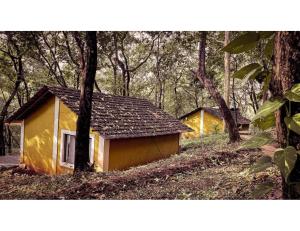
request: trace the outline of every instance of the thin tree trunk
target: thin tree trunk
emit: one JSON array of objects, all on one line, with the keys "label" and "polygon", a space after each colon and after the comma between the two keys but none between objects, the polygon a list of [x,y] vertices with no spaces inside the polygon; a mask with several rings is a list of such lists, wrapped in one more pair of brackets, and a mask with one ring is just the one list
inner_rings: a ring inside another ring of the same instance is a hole
[{"label": "thin tree trunk", "polygon": [[235,80],[233,77],[232,82],[232,92],[233,102],[234,116],[235,114],[234,119],[236,126],[237,124],[237,109],[236,104],[235,89]]},{"label": "thin tree trunk", "polygon": [[[270,84],[270,90],[273,97],[282,97],[287,90],[291,88],[293,84],[300,83],[300,32],[276,32],[274,48],[274,54],[273,77]],[[284,107],[275,113],[276,119],[276,127],[277,139],[283,148],[288,144],[294,146],[298,151],[300,148],[300,136],[297,134],[291,131],[289,137],[287,137],[287,129],[284,122],[284,117],[287,115]],[[288,185],[282,178],[282,183],[283,199],[300,199],[300,194],[294,184]],[[299,154],[294,169],[290,174],[289,181],[300,183],[300,161]],[[300,113],[300,103],[291,102],[291,114]]]},{"label": "thin tree trunk", "polygon": [[[229,52],[225,52],[224,57],[224,67],[225,71],[224,76],[224,98],[225,102],[229,108],[230,106],[230,97],[229,99],[230,93],[230,54]],[[229,31],[225,31],[224,47],[225,46],[230,42],[230,33]]]},{"label": "thin tree trunk", "polygon": [[5,143],[4,128],[5,130],[4,123],[5,118],[7,115],[7,111],[9,106],[15,95],[16,95],[21,82],[20,75],[18,74],[17,80],[16,80],[14,88],[10,96],[4,105],[0,114],[0,156],[4,156],[5,154]]},{"label": "thin tree trunk", "polygon": [[206,32],[202,32],[200,37],[199,48],[199,65],[198,74],[197,76],[199,80],[212,97],[217,105],[218,105],[221,113],[225,121],[226,125],[226,127],[228,130],[230,142],[235,142],[240,140],[240,136],[235,122],[232,116],[231,112],[227,106],[225,101],[221,95],[217,90],[214,85],[211,79],[206,75],[205,64],[205,59],[206,51],[205,53],[206,43]]},{"label": "thin tree trunk", "polygon": [[12,151],[12,134],[9,126],[6,126],[7,134],[6,132],[7,139],[7,141],[8,153],[10,153],[11,155]]},{"label": "thin tree trunk", "polygon": [[[230,54],[229,52],[225,52],[224,55],[224,99],[227,106],[228,107],[230,107],[230,97],[229,99],[230,93]],[[224,42],[224,46],[226,46],[230,41],[230,33],[229,31],[225,31]],[[226,130],[226,123],[224,119],[223,118],[224,130],[225,132]]]},{"label": "thin tree trunk", "polygon": [[85,74],[82,78],[82,82],[80,96],[79,113],[77,121],[76,137],[75,142],[75,166],[74,171],[75,173],[79,171],[88,170],[89,168],[89,140],[90,126],[92,106],[93,86],[94,88],[96,70],[97,66],[97,37],[96,32],[86,32],[86,38],[87,46],[86,57]]}]

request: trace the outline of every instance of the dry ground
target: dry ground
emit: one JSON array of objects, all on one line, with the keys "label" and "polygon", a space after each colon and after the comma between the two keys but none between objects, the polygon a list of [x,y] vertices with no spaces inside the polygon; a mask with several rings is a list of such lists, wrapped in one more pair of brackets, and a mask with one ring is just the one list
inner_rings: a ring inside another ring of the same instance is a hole
[{"label": "dry ground", "polygon": [[[280,199],[281,195],[280,190],[280,179],[278,171],[273,168],[269,169],[267,173],[262,173],[254,175],[247,174],[248,167],[262,154],[258,150],[252,151],[249,150],[237,151],[238,144],[232,145],[227,144],[228,141],[226,135],[217,135],[205,138],[201,141],[190,141],[182,144],[182,150],[180,155],[175,155],[170,158],[151,163],[146,165],[130,169],[126,171],[118,171],[107,173],[86,173],[75,176],[58,176],[54,177],[42,175],[37,175],[32,172],[23,170],[18,168],[4,169],[0,170],[0,199]],[[277,183],[273,190],[268,194],[262,197],[254,197],[253,192],[258,183],[269,181],[274,179]]]}]

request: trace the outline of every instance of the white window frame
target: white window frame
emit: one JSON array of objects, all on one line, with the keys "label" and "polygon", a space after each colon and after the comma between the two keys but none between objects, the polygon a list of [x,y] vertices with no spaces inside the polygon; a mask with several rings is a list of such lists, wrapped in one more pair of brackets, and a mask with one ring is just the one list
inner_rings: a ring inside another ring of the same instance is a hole
[{"label": "white window frame", "polygon": [[[67,163],[62,161],[63,160],[64,146],[64,135],[71,135],[76,136],[76,131],[72,131],[63,129],[61,131],[61,135],[60,152],[60,166],[61,166],[74,169],[74,164]],[[94,152],[95,136],[91,134],[90,133],[90,138],[92,143],[91,146],[91,150],[90,163],[93,164],[94,162]]]}]

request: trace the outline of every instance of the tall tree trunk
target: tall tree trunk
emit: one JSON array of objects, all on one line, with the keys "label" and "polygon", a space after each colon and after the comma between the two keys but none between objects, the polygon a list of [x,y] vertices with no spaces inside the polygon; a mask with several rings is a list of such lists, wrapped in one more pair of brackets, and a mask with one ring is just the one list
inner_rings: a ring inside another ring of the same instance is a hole
[{"label": "tall tree trunk", "polygon": [[[230,54],[229,52],[225,52],[224,57],[224,70],[225,68],[224,77],[224,97],[225,103],[226,103],[228,107],[230,107],[230,103],[229,99],[230,93]],[[229,31],[225,31],[224,47],[225,46],[230,42],[230,33]]]},{"label": "tall tree trunk", "polygon": [[[229,52],[225,52],[224,55],[224,99],[227,106],[228,107],[230,108],[230,97],[229,99],[230,93],[230,54]],[[224,48],[230,41],[230,33],[229,31],[225,31],[224,42]],[[226,129],[226,124],[225,120],[223,120],[224,126],[224,132]]]},{"label": "tall tree trunk", "polygon": [[85,170],[89,169],[89,142],[90,126],[92,106],[93,86],[94,88],[96,70],[97,66],[97,37],[96,32],[86,32],[86,40],[87,46],[86,57],[85,74],[82,78],[81,90],[80,94],[79,115],[78,114],[77,124],[75,144],[75,165],[74,172]]},{"label": "tall tree trunk", "polygon": [[237,109],[236,104],[235,89],[235,80],[233,77],[232,82],[232,94],[233,102],[234,116],[235,114],[234,119],[235,123],[237,124]]},{"label": "tall tree trunk", "polygon": [[[275,38],[274,51],[273,77],[269,87],[273,97],[282,97],[287,90],[290,89],[293,84],[300,83],[300,32],[276,32]],[[277,138],[282,147],[286,147],[287,144],[294,146],[298,151],[300,148],[300,136],[290,130],[289,139],[287,136],[287,129],[284,122],[284,117],[287,115],[284,107],[282,109],[275,113],[276,119],[276,128]],[[284,182],[284,179],[282,179],[283,198],[288,199],[299,199],[300,195],[299,190],[296,189],[295,185],[289,185]],[[300,161],[299,154],[294,169],[291,173],[289,179],[292,182],[300,182]],[[291,114],[300,113],[300,103],[291,102]]]},{"label": "tall tree trunk", "polygon": [[8,108],[15,95],[16,95],[21,82],[21,79],[19,73],[16,82],[14,88],[10,96],[4,105],[1,112],[0,113],[0,156],[4,156],[5,154],[5,143],[4,128],[5,130],[4,123],[5,117],[7,116]]},{"label": "tall tree trunk", "polygon": [[219,109],[225,121],[227,130],[228,130],[230,142],[235,142],[240,140],[240,136],[235,122],[232,116],[231,112],[227,106],[225,101],[221,95],[217,90],[214,85],[211,79],[206,75],[205,64],[205,58],[206,54],[205,50],[206,46],[206,40],[207,32],[202,32],[200,37],[199,48],[199,65],[198,74],[197,76],[199,80],[212,97],[217,105],[219,106]]},{"label": "tall tree trunk", "polygon": [[12,151],[12,134],[9,126],[6,126],[6,141],[7,139],[6,144],[7,142],[8,153],[10,153],[11,155]]}]

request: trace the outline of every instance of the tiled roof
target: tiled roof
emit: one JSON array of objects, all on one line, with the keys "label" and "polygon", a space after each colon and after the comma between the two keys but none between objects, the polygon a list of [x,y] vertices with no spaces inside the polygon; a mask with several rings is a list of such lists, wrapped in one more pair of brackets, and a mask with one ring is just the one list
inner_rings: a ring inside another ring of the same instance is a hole
[{"label": "tiled roof", "polygon": [[[219,109],[218,108],[206,107],[200,107],[180,117],[179,119],[183,119],[184,118],[201,110],[203,110],[215,116],[221,118],[219,119],[223,119],[223,117]],[[236,109],[236,114],[234,109],[230,109],[231,111],[231,113],[235,121],[235,116],[237,116],[237,121],[238,125],[249,124],[250,124],[250,120],[242,116],[239,110],[240,109]]]},{"label": "tiled roof", "polygon": [[[93,97],[91,127],[94,130],[99,132],[103,136],[110,139],[122,138],[139,137],[154,136],[181,133],[192,130],[179,121],[155,106],[147,100],[130,97],[117,96],[113,95],[94,92]],[[45,86],[26,104],[11,116],[7,121],[20,120],[24,118],[32,111],[32,107],[41,103],[51,95],[55,95],[67,106],[74,112],[77,114],[79,113],[79,101],[80,93],[78,90],[67,88]]]}]

